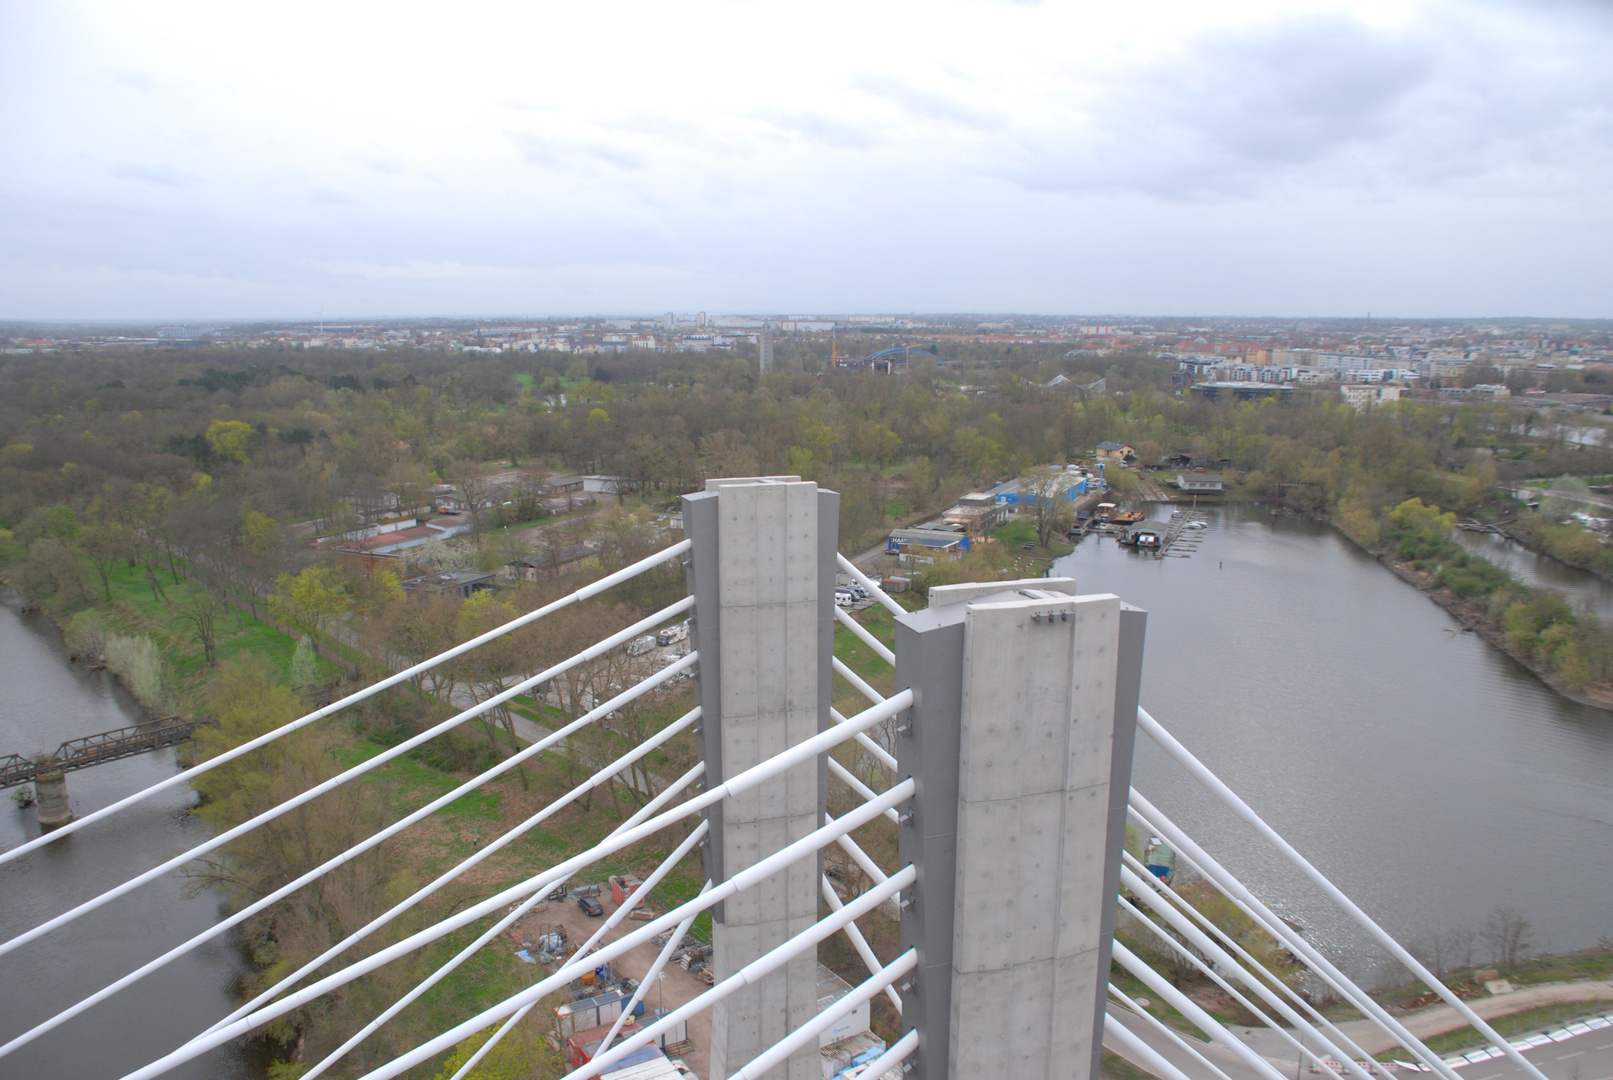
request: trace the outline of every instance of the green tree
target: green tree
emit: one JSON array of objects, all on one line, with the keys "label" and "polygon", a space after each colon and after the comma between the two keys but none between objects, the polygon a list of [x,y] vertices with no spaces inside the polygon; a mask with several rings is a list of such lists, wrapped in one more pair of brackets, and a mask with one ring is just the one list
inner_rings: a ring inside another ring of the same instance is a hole
[{"label": "green tree", "polygon": [[269,598],[270,610],[308,635],[312,635],[320,630],[325,620],[345,610],[347,604],[341,581],[334,571],[327,567],[314,565],[296,574],[282,574],[275,581],[275,591]]},{"label": "green tree", "polygon": [[253,427],[248,422],[216,420],[209,425],[206,436],[209,445],[215,454],[222,458],[239,463],[245,463],[253,434]]}]

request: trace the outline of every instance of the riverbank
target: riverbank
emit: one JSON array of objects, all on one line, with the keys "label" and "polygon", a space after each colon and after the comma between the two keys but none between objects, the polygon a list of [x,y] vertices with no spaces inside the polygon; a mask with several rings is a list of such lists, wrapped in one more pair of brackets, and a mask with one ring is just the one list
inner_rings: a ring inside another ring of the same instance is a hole
[{"label": "riverbank", "polygon": [[1600,710],[1613,709],[1613,624],[1583,605],[1577,606],[1561,591],[1528,583],[1460,541],[1456,515],[1412,497],[1389,510],[1358,508],[1328,519],[1335,530],[1455,615],[1466,629],[1478,632],[1562,696]]},{"label": "riverbank", "polygon": [[1477,634],[1527,669],[1555,692],[1573,701],[1595,708],[1613,712],[1613,683],[1599,683],[1575,689],[1542,665],[1531,655],[1509,646],[1504,629],[1484,610],[1435,582],[1436,575],[1418,569],[1409,561],[1396,558],[1389,553],[1364,549],[1398,577],[1417,588],[1460,621],[1465,628]]}]

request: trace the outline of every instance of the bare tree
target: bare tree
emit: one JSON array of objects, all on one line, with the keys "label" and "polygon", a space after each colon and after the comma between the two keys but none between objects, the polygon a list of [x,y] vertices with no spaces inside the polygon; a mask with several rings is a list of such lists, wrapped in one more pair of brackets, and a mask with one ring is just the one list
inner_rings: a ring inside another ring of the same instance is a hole
[{"label": "bare tree", "polygon": [[211,589],[203,588],[196,591],[181,604],[179,610],[182,618],[190,627],[196,639],[202,646],[206,665],[212,667],[216,660],[216,639],[215,624],[219,609],[219,600]]},{"label": "bare tree", "polygon": [[462,496],[465,507],[471,518],[473,536],[480,538],[482,531],[482,515],[486,511],[491,492],[491,486],[475,464],[467,461],[456,464],[453,469],[455,482]]},{"label": "bare tree", "polygon": [[1069,520],[1072,504],[1065,494],[1074,485],[1071,476],[1064,469],[1053,466],[1040,466],[1030,470],[1020,478],[1020,492],[1033,500],[1031,509],[1037,532],[1038,544],[1045,549],[1055,531],[1062,532]]},{"label": "bare tree", "polygon": [[1528,954],[1536,941],[1532,924],[1522,912],[1510,906],[1496,907],[1481,932],[1482,938],[1490,948],[1492,961],[1511,966]]}]

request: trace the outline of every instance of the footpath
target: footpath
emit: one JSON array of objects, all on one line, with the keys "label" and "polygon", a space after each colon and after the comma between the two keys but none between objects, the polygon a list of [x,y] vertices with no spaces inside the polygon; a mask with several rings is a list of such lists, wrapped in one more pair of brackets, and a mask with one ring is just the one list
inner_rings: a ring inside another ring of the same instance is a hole
[{"label": "footpath", "polygon": [[[1469,999],[1465,1003],[1485,1021],[1554,1005],[1613,1001],[1613,983],[1590,980],[1549,983],[1514,990],[1509,993]],[[1467,1023],[1450,1005],[1439,1005],[1396,1016],[1399,1022],[1421,1041],[1467,1027]],[[1341,1022],[1338,1027],[1367,1053],[1376,1056],[1398,1045],[1371,1020]],[[1270,1029],[1249,1029],[1245,1041],[1262,1055],[1273,1060],[1292,1059],[1293,1049]]]}]

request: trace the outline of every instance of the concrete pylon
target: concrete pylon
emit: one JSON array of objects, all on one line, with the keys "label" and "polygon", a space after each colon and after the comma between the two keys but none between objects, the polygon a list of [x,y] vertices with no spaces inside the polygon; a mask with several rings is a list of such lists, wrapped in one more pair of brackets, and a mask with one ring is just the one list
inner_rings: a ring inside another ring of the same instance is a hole
[{"label": "concrete pylon", "polygon": [[[696,694],[703,711],[696,738],[706,767],[709,788],[827,728],[832,691],[833,595],[839,496],[795,477],[710,480],[706,491],[683,499],[685,534],[694,543],[687,566],[690,591],[696,598],[692,632],[700,657]],[[708,812],[711,828],[704,850],[706,876],[718,883],[820,827],[825,806],[826,774],[822,762],[809,762]],[[715,908],[713,973],[719,982],[817,921],[821,859],[805,859]],[[744,992],[734,994],[712,1008],[711,1077],[727,1077],[817,1014],[816,956],[800,956]],[[816,1046],[811,1044],[767,1075],[784,1080],[818,1080],[822,1069]]]},{"label": "concrete pylon", "polygon": [[72,812],[64,772],[53,764],[40,766],[34,780],[37,820],[42,827],[48,830],[70,822],[74,816]]},{"label": "concrete pylon", "polygon": [[904,1020],[920,1032],[915,1078],[949,1080],[988,1076],[1010,1080],[1088,1080],[1097,1075],[1135,727],[1146,614],[1107,594],[1077,597],[1073,579],[1037,579],[931,589],[929,609],[896,620],[897,687],[914,687],[919,700],[898,744],[899,775],[918,781],[913,813],[899,833],[899,863],[913,862],[919,876],[902,916],[902,943],[918,950],[919,969],[904,991]]}]

